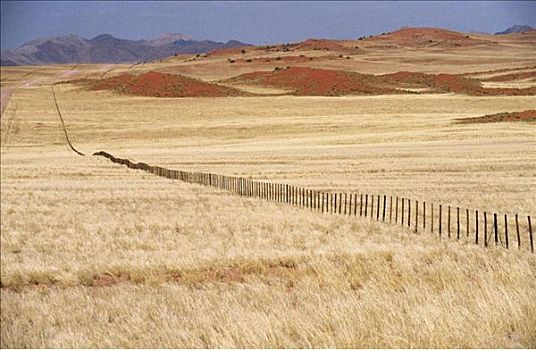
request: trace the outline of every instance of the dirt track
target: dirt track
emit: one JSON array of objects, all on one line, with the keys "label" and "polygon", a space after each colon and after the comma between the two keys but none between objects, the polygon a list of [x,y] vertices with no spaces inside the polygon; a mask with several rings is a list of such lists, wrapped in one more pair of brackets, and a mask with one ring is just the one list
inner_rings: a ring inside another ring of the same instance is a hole
[{"label": "dirt track", "polygon": [[1,91],[1,111],[2,115],[9,101],[9,99],[11,95],[15,88],[11,87],[2,87],[0,91]]}]

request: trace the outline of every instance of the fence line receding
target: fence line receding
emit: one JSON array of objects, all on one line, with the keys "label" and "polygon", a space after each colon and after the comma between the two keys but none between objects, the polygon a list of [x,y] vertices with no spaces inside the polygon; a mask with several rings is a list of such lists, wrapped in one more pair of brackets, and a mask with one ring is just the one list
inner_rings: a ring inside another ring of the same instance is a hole
[{"label": "fence line receding", "polygon": [[[352,193],[339,193],[309,189],[293,185],[253,180],[241,177],[199,172],[191,172],[179,170],[173,170],[140,162],[135,163],[127,159],[119,158],[101,150],[93,155],[104,157],[115,163],[171,179],[223,189],[247,197],[253,197],[283,203],[322,213],[368,218],[380,222],[387,222],[386,216],[388,215],[388,223],[409,228],[415,233],[426,232],[457,240],[466,239],[486,248],[491,244],[507,248],[525,249],[534,253],[533,235],[530,215],[525,219],[517,214],[513,215],[493,213],[465,208],[446,206],[423,201],[421,209],[419,201],[380,194]],[[509,235],[515,232],[515,237],[509,240]]]}]

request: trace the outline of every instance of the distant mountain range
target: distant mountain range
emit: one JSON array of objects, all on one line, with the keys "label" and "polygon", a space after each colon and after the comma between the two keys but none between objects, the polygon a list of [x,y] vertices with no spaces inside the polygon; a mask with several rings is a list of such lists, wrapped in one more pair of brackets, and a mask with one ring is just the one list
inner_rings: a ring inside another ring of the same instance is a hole
[{"label": "distant mountain range", "polygon": [[[75,63],[108,63],[137,62],[157,60],[178,54],[200,54],[219,49],[229,49],[252,45],[233,40],[224,43],[207,40],[197,41],[186,35],[178,33],[166,33],[156,38],[147,40],[129,40],[116,38],[107,34],[99,35],[91,39],[87,39],[74,35],[38,39],[26,43],[18,48],[2,50],[1,55],[0,65],[6,66]],[[404,41],[414,44],[420,40],[427,46],[434,45],[446,45],[450,43],[455,46],[478,44],[478,42],[460,33],[443,30],[403,29],[397,32],[384,34],[372,38],[381,42],[391,41],[399,45],[410,45]],[[530,25],[515,25],[494,35],[502,35],[526,32],[534,30]]]},{"label": "distant mountain range", "polygon": [[208,52],[215,49],[232,48],[251,45],[234,40],[225,43],[206,40],[200,41],[194,40],[190,37],[183,34],[167,33],[153,39],[136,41],[116,38],[107,34],[103,34],[88,40],[75,35],[37,39],[26,43],[18,48],[1,50],[1,65],[6,66],[75,63],[114,63],[147,61],[160,59],[178,54],[199,54]]},{"label": "distant mountain range", "polygon": [[516,33],[528,32],[529,31],[535,30],[535,29],[528,25],[515,25],[503,31],[495,33],[495,35],[500,35]]}]

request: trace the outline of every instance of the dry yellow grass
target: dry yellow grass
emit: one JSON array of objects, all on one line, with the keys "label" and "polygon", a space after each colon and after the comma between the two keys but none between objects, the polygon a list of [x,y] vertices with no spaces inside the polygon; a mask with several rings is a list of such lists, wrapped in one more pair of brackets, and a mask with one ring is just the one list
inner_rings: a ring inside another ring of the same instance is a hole
[{"label": "dry yellow grass", "polygon": [[2,345],[12,347],[131,347],[144,346],[167,347],[331,347],[525,347],[534,345],[536,281],[535,258],[532,254],[493,248],[486,250],[469,244],[443,241],[429,234],[414,235],[408,231],[353,218],[325,215],[258,200],[241,198],[219,191],[160,178],[113,165],[103,159],[77,158],[60,151],[47,151],[3,161],[2,177]]},{"label": "dry yellow grass", "polygon": [[[17,89],[2,117],[1,198],[1,347],[536,347],[536,256],[525,251],[478,247],[465,240],[456,241],[356,218],[319,214],[279,204],[238,197],[223,191],[169,180],[116,165],[100,157],[77,157],[66,148],[48,83],[59,79],[73,67],[39,68],[40,82]],[[101,150],[154,165],[279,181],[323,190],[390,194],[490,211],[533,215],[536,210],[535,180],[536,156],[534,123],[503,123],[479,125],[453,124],[457,118],[536,108],[535,97],[470,97],[458,95],[416,95],[326,98],[318,97],[274,97],[166,99],[121,96],[105,92],[85,92],[66,84],[55,87],[73,141],[85,154]],[[78,76],[96,76],[114,67],[118,73],[130,67],[80,66]],[[522,53],[518,64],[528,66]],[[470,70],[485,70],[482,63]]]}]

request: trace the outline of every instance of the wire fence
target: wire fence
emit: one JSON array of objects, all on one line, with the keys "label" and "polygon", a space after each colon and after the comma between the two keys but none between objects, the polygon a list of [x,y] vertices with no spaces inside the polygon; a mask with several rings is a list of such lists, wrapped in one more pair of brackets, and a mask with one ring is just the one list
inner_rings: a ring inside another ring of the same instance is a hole
[{"label": "wire fence", "polygon": [[135,163],[127,159],[118,158],[104,151],[94,153],[95,156],[102,156],[115,163],[124,165],[132,169],[142,170],[159,176],[222,189],[247,197],[253,197],[276,202],[283,203],[317,212],[358,217],[365,219],[406,227],[416,233],[427,232],[443,237],[467,240],[484,247],[492,245],[526,250],[534,253],[534,243],[530,216],[525,216],[491,213],[429,202],[382,194],[374,194],[331,192],[311,189],[287,184],[258,181],[240,177],[198,172],[191,172],[169,169],[140,162]]}]

